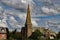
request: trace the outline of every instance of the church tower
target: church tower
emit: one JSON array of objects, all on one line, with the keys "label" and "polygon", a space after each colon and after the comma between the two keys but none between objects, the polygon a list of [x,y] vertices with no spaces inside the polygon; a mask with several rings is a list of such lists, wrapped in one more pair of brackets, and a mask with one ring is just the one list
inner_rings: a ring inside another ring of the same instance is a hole
[{"label": "church tower", "polygon": [[31,36],[32,32],[32,26],[30,14],[30,6],[28,4],[27,13],[26,21],[25,25],[26,35],[27,37]]},{"label": "church tower", "polygon": [[30,14],[30,8],[28,4],[27,13],[25,25],[25,27],[22,27],[21,32],[21,34],[22,40],[26,40],[24,39],[27,38],[31,36],[32,32],[32,26]]}]

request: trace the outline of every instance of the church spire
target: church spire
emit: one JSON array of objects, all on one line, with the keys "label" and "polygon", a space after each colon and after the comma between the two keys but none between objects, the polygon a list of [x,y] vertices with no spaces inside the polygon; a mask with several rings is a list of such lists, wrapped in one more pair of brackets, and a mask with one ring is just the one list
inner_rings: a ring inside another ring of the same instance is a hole
[{"label": "church spire", "polygon": [[27,13],[25,25],[25,27],[23,27],[21,31],[22,39],[22,40],[26,40],[27,37],[28,39],[31,35],[32,33],[32,26],[30,14],[30,7],[28,3]]},{"label": "church spire", "polygon": [[30,24],[31,22],[30,10],[30,7],[28,3],[27,13],[26,22],[26,24]]},{"label": "church spire", "polygon": [[28,3],[27,14],[25,26],[26,37],[29,38],[27,37],[31,36],[32,32],[32,25],[31,20],[30,11],[30,7]]}]

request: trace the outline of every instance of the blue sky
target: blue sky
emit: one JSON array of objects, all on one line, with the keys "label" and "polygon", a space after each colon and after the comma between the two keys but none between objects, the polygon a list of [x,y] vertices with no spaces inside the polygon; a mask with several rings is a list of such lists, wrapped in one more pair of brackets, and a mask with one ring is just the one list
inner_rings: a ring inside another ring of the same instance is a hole
[{"label": "blue sky", "polygon": [[[2,14],[2,11],[3,11],[3,14],[0,15],[4,15],[4,16],[2,16],[7,26],[8,26],[8,28],[10,28],[10,29],[21,28],[22,26],[24,26],[25,20],[26,18],[27,5],[28,5],[28,2],[30,4],[30,9],[31,9],[31,19],[32,19],[32,24],[33,24],[33,27],[45,27],[45,28],[49,28],[52,29],[52,30],[57,32],[60,31],[60,24],[58,25],[58,23],[60,23],[60,0],[0,0],[0,10]],[[53,25],[53,24],[57,24],[57,25]],[[51,26],[48,26],[48,25],[51,25]],[[51,27],[51,26],[54,26],[54,27]],[[50,24],[51,22],[52,24]],[[57,26],[57,28],[55,26]],[[49,21],[49,24],[48,24]],[[52,29],[52,28],[54,28]],[[54,30],[53,30],[54,29]]]}]

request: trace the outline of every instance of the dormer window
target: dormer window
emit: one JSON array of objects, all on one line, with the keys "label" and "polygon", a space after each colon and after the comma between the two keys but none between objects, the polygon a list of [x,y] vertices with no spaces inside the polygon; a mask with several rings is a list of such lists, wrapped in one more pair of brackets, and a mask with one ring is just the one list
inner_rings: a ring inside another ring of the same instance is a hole
[{"label": "dormer window", "polygon": [[6,29],[2,28],[1,31],[4,32],[5,30]]},{"label": "dormer window", "polygon": [[5,30],[2,30],[3,33]]}]

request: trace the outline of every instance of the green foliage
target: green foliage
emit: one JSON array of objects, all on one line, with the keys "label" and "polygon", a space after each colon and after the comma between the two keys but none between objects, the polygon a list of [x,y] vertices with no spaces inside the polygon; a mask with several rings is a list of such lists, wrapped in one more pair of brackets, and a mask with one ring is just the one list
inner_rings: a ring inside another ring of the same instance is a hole
[{"label": "green foliage", "polygon": [[39,38],[43,35],[39,30],[35,30],[35,33],[34,31],[30,37],[30,40],[41,40],[41,38]]},{"label": "green foliage", "polygon": [[59,40],[60,38],[60,30],[56,37],[56,40]]},{"label": "green foliage", "polygon": [[[44,39],[42,39],[41,36],[43,36],[43,33],[40,32],[40,30],[35,30],[35,32],[33,32],[31,36],[25,40],[46,40]],[[7,40],[21,40],[21,33],[20,32],[16,32],[16,30],[12,32],[9,32],[8,35],[9,39]],[[59,40],[60,38],[60,32],[59,32],[54,40]],[[48,40],[49,40],[51,39],[46,39]]]},{"label": "green foliage", "polygon": [[60,32],[57,34],[57,38],[60,39]]},{"label": "green foliage", "polygon": [[11,31],[9,34],[9,38],[7,39],[12,40],[13,39],[14,40],[18,40],[16,39],[20,40],[21,38],[20,32],[12,33]]}]

